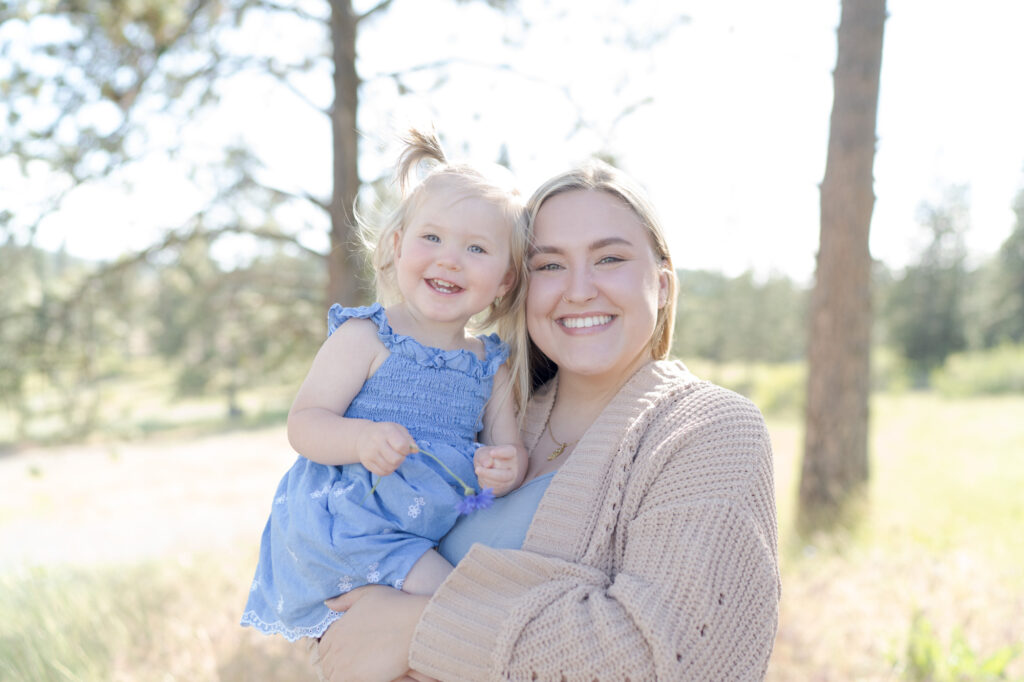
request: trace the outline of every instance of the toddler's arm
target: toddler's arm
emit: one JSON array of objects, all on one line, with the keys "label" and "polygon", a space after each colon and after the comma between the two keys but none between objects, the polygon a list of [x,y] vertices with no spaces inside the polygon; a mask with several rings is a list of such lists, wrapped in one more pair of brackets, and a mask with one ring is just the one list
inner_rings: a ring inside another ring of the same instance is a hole
[{"label": "toddler's arm", "polygon": [[343,416],[365,381],[387,357],[388,352],[377,336],[375,325],[370,320],[350,319],[333,333],[320,348],[289,412],[287,429],[290,444],[300,454],[320,464],[339,465],[360,462],[375,474],[386,475],[394,471],[409,453],[417,451],[415,442],[404,427],[396,423],[347,418]]},{"label": "toddler's arm", "polygon": [[495,375],[492,396],[486,407],[483,420],[484,429],[480,436],[483,447],[478,448],[474,456],[474,463],[479,484],[483,488],[492,488],[496,496],[504,495],[518,487],[522,482],[527,470],[528,454],[522,443],[509,386],[510,376],[506,366],[502,365]]}]

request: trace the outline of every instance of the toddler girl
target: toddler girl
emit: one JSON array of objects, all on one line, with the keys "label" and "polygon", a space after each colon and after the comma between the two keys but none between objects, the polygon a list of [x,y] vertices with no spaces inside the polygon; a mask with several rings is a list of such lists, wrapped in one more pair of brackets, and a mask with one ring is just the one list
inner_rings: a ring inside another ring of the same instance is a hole
[{"label": "toddler girl", "polygon": [[[496,334],[473,336],[465,330],[471,319],[482,313],[481,326],[511,321],[523,300],[526,239],[519,196],[472,167],[448,163],[434,135],[412,131],[396,168],[403,199],[377,238],[374,253],[378,289],[389,304],[355,308],[330,307],[327,339],[320,349],[288,415],[288,437],[299,457],[280,482],[262,538],[259,561],[242,622],[268,634],[281,633],[291,642],[300,637],[319,637],[341,614],[326,607],[323,601],[365,584],[386,584],[416,594],[431,594],[452,568],[433,548],[454,523],[460,510],[472,509],[479,497],[463,498],[487,485],[499,496],[519,485],[526,471],[526,453],[519,441],[512,372],[505,365],[509,350]],[[425,161],[434,166],[416,187],[407,192],[408,178]]]}]

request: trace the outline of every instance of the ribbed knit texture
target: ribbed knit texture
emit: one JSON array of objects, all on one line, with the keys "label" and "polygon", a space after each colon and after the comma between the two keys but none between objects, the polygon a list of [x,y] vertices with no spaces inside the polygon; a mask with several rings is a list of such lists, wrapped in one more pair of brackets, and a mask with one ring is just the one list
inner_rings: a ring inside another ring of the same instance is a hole
[{"label": "ribbed knit texture", "polygon": [[[770,441],[760,412],[745,398],[692,376],[680,362],[651,362],[632,377],[597,419],[556,474],[538,508],[522,550],[496,550],[475,544],[437,592],[419,622],[410,653],[410,667],[442,680],[702,680],[763,680],[776,632],[780,591],[777,550],[777,526]],[[538,442],[556,393],[549,384],[531,400],[523,437],[528,448]]]}]

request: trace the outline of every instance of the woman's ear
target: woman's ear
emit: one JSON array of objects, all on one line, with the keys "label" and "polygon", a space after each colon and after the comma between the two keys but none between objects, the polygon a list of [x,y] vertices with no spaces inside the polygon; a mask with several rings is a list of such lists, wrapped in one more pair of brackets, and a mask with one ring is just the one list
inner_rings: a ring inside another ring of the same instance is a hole
[{"label": "woman's ear", "polygon": [[670,289],[671,273],[667,259],[663,259],[659,268],[658,275],[659,280],[658,303],[658,309],[664,308],[668,303],[668,298]]}]

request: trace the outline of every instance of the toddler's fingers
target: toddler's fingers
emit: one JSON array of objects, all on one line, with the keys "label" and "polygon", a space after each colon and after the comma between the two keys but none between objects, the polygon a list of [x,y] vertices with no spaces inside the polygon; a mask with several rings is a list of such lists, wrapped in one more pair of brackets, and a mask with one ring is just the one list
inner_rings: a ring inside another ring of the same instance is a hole
[{"label": "toddler's fingers", "polygon": [[489,484],[494,483],[508,483],[514,479],[514,475],[511,469],[503,468],[495,468],[481,469],[477,468],[476,472],[478,480]]},{"label": "toddler's fingers", "polygon": [[510,462],[516,458],[517,452],[515,446],[509,445],[504,445],[502,446],[494,446],[489,453],[493,460],[496,460],[505,463]]}]

